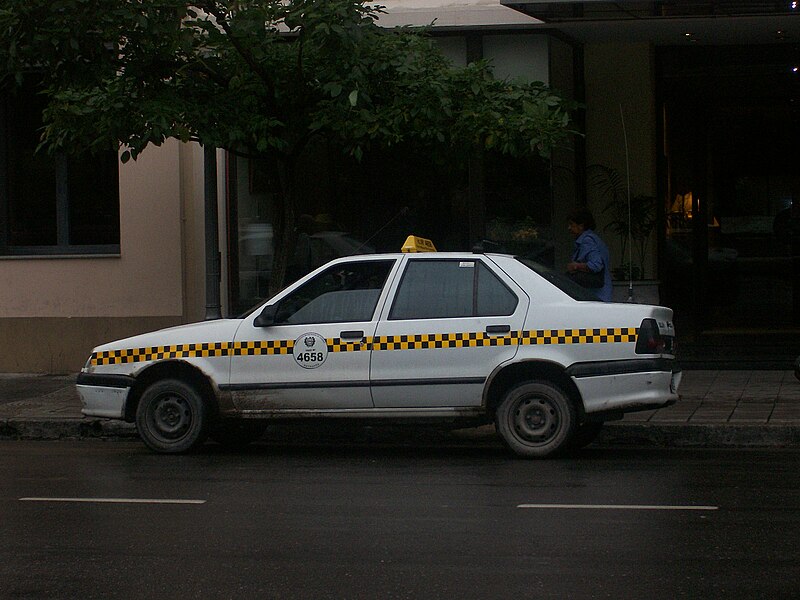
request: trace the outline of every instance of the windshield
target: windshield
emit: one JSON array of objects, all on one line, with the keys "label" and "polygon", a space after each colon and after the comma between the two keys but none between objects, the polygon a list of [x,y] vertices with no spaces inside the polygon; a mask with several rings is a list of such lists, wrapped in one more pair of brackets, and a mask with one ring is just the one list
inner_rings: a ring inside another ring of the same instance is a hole
[{"label": "windshield", "polygon": [[589,290],[580,286],[562,274],[532,260],[520,257],[514,258],[539,275],[573,299],[580,301],[598,301],[597,296]]}]

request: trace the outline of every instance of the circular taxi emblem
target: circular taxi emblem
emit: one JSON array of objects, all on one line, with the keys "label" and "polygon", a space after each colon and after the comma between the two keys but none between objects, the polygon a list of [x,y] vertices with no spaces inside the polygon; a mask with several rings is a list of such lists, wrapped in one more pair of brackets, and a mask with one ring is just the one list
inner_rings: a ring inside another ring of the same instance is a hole
[{"label": "circular taxi emblem", "polygon": [[306,333],[301,336],[295,341],[293,351],[295,361],[300,366],[307,369],[311,369],[319,367],[324,363],[328,355],[328,349],[326,340],[318,334],[314,333]]}]

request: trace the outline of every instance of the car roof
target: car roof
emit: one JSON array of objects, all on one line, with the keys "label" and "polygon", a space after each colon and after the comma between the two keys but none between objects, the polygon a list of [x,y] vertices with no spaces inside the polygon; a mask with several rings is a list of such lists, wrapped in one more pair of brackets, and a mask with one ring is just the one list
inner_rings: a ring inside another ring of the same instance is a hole
[{"label": "car roof", "polygon": [[391,253],[361,254],[344,256],[334,260],[365,259],[375,260],[388,258],[395,259],[405,257],[433,259],[438,258],[463,258],[481,256],[515,258],[511,255],[498,253],[490,253],[466,251],[455,252],[457,251],[447,252],[438,251],[434,252],[407,253],[397,252]]}]

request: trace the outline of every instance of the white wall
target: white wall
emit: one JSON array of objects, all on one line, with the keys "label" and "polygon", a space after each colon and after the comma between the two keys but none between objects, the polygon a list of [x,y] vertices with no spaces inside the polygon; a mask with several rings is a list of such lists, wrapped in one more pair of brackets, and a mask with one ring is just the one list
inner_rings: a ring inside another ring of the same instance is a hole
[{"label": "white wall", "polygon": [[539,21],[510,8],[501,5],[499,0],[385,0],[379,3],[386,7],[386,14],[380,16],[379,24],[388,27],[409,25],[426,26],[435,21],[435,27],[469,27],[493,25],[515,25],[539,23]]},{"label": "white wall", "polygon": [[517,78],[527,81],[540,81],[549,84],[549,63],[548,36],[531,34],[509,34],[505,35],[488,35],[483,37],[484,58],[491,60],[495,75],[498,79]]}]

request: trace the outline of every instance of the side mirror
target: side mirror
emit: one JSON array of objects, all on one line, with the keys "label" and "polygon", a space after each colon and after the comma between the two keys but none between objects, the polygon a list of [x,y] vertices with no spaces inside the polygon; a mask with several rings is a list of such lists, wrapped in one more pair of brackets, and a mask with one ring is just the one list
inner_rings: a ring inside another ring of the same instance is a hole
[{"label": "side mirror", "polygon": [[254,327],[267,327],[273,325],[275,322],[275,317],[277,313],[277,305],[266,305],[254,321]]}]

